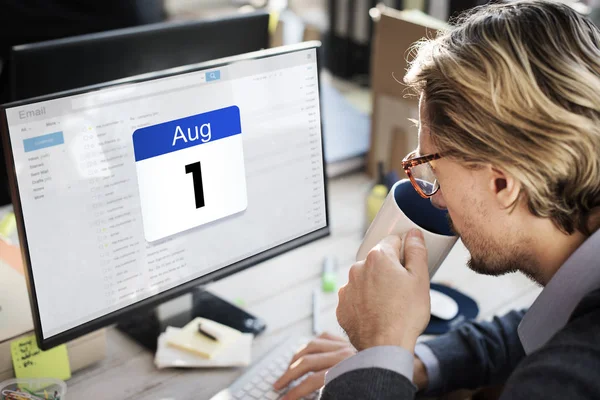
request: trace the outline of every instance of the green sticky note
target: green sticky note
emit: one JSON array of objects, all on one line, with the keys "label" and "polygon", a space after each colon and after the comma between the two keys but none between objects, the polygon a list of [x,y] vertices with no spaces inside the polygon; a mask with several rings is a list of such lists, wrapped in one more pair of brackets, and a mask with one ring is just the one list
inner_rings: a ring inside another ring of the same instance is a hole
[{"label": "green sticky note", "polygon": [[71,376],[71,372],[66,345],[60,345],[44,352],[38,348],[35,335],[31,335],[11,342],[11,352],[15,374],[16,378],[55,378],[63,380],[68,380]]}]

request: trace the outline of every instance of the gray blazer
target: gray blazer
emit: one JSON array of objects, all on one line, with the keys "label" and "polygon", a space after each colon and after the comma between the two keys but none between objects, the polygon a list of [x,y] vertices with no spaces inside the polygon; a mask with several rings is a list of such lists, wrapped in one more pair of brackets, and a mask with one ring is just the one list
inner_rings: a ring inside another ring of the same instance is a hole
[{"label": "gray blazer", "polygon": [[[462,388],[474,388],[505,383],[501,400],[570,399],[600,399],[600,289],[596,289],[583,298],[572,314],[567,324],[554,335],[545,345],[526,356],[516,331],[521,319],[523,312],[513,312],[489,322],[465,324],[455,331],[428,343],[439,361],[444,382],[441,392],[448,392]],[[334,379],[325,386],[321,395],[322,400],[360,399],[397,400],[414,399],[418,391],[410,380],[402,375],[386,369],[376,368],[364,368],[348,372]]]}]

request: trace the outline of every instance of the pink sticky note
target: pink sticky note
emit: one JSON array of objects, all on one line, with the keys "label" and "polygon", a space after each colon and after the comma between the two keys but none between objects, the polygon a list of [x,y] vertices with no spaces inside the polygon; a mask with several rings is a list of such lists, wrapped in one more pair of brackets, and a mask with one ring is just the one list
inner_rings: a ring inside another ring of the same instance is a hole
[{"label": "pink sticky note", "polygon": [[0,240],[0,260],[1,260],[13,268],[18,272],[23,275],[24,273],[23,261],[21,255],[19,247],[12,245],[10,245],[1,239]]}]

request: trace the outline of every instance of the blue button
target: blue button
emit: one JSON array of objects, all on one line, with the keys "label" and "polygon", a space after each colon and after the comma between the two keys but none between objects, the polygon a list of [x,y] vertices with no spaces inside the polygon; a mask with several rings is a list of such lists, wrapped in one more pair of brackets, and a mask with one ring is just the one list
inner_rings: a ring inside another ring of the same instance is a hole
[{"label": "blue button", "polygon": [[24,152],[29,152],[50,147],[59,145],[64,144],[63,132],[56,132],[54,133],[48,134],[26,139],[23,140],[24,148]]},{"label": "blue button", "polygon": [[219,80],[220,78],[220,70],[216,70],[214,71],[206,72],[205,74],[207,82]]}]

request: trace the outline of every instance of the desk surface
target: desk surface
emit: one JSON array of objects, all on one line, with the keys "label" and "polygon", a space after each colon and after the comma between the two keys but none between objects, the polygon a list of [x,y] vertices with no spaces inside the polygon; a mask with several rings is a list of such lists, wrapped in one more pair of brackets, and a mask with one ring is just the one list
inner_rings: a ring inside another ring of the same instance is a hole
[{"label": "desk surface", "polygon": [[[328,253],[338,258],[340,282],[344,283],[365,229],[364,203],[371,181],[362,173],[330,180],[329,189],[331,236],[280,256],[211,285],[209,289],[227,299],[243,298],[249,311],[264,318],[268,325],[268,330],[253,342],[253,360],[257,359],[287,335],[311,335],[311,292],[320,282],[319,275],[323,258]],[[107,357],[98,364],[76,373],[68,382],[68,396],[72,399],[207,399],[232,382],[243,372],[243,368],[184,370],[180,369],[159,370],[154,366],[152,354],[113,328],[107,330]],[[528,306],[540,292],[539,287],[520,274],[492,277],[477,275],[465,266],[469,254],[459,241],[432,281],[451,285],[476,299],[480,307],[480,318],[485,319],[512,309]],[[342,333],[334,317],[338,294],[323,294],[321,309],[323,329],[335,333]]]}]

